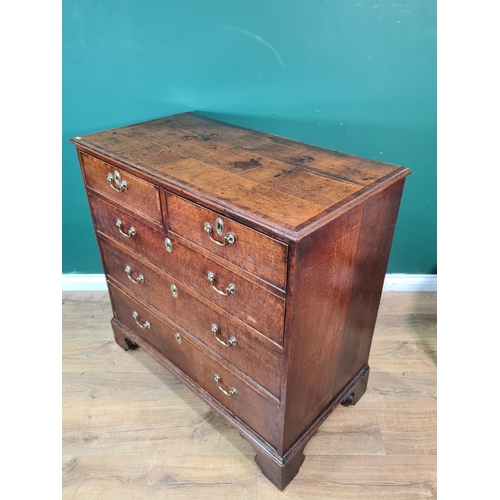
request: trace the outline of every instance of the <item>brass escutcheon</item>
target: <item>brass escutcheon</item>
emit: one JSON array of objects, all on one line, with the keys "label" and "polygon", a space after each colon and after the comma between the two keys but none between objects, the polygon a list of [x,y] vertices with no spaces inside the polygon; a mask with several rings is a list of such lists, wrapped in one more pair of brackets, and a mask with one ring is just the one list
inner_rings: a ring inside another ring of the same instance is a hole
[{"label": "brass escutcheon", "polygon": [[[209,239],[214,243],[220,246],[224,246],[227,244],[234,244],[236,240],[234,233],[229,233],[224,236],[223,242],[217,240],[212,236],[213,232],[212,226],[209,222],[205,222],[204,227],[204,231],[207,232]],[[224,234],[224,222],[219,217],[215,221],[216,232],[221,236]]]},{"label": "brass escutcheon", "polygon": [[172,241],[167,237],[166,239],[165,237],[165,245],[167,252],[172,253],[173,249],[172,245]]}]

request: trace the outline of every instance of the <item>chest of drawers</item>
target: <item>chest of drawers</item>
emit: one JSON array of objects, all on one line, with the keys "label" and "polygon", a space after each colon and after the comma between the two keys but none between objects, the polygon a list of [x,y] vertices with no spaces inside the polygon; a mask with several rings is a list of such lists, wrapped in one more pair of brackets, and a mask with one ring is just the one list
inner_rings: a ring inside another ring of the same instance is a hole
[{"label": "chest of drawers", "polygon": [[304,459],[304,447],[328,415],[340,404],[355,404],[365,392],[369,375],[368,358],[401,195],[409,169],[339,153],[231,125],[191,113],[186,113],[72,139],[77,149],[114,312],[111,323],[117,343],[126,350],[140,346],[186,384],[235,427],[255,447],[257,463],[265,475],[281,490],[295,477]]}]

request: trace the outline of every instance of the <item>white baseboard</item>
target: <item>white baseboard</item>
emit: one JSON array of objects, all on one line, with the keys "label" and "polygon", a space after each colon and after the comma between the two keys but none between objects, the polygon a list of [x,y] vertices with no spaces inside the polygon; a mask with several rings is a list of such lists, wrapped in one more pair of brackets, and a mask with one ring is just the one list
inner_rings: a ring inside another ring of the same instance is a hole
[{"label": "white baseboard", "polygon": [[437,275],[425,274],[387,274],[384,281],[383,292],[391,291],[432,292],[437,292]]},{"label": "white baseboard", "polygon": [[62,291],[107,291],[105,276],[104,274],[62,274]]},{"label": "white baseboard", "polygon": [[[384,281],[383,291],[437,292],[437,275],[415,274],[387,274]],[[62,274],[62,291],[107,291],[106,281],[104,274]]]}]

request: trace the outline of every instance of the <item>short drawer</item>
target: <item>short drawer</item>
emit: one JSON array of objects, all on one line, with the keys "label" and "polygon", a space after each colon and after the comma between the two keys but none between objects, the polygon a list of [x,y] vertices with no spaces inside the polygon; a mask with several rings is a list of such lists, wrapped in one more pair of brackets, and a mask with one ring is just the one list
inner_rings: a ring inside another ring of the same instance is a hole
[{"label": "short drawer", "polygon": [[196,292],[282,346],[283,336],[285,305],[284,300],[251,282],[239,275],[192,250],[181,243],[180,239],[171,234],[171,252],[166,251],[165,236],[160,230],[155,230],[122,212],[115,207],[93,196],[89,197],[99,231],[121,244],[132,252],[140,255],[155,266],[185,284]]},{"label": "short drawer", "polygon": [[169,261],[170,254],[166,251],[165,242],[165,236],[161,231],[139,221],[135,218],[118,209],[114,206],[95,196],[89,195],[90,205],[94,215],[96,225],[96,229],[110,238],[123,245],[131,251],[140,255],[156,265],[160,267]]},{"label": "short drawer", "polygon": [[150,266],[144,264],[109,242],[101,240],[101,248],[108,277],[116,281],[163,314],[171,321],[192,334],[206,345],[278,398],[280,397],[280,378],[282,349],[262,335],[243,323],[212,304],[208,305],[203,299],[170,275],[162,273]]},{"label": "short drawer", "polygon": [[200,346],[195,344],[185,336],[174,330],[158,316],[110,283],[110,291],[117,320],[142,339],[176,366],[197,384],[209,393],[230,411],[264,438],[268,443],[276,448],[277,444],[277,431],[278,403],[260,393],[245,377],[239,374],[222,360],[215,357]]},{"label": "short drawer", "polygon": [[168,224],[170,230],[199,245],[211,252],[265,280],[283,289],[286,285],[287,257],[287,245],[282,243],[232,220],[173,194],[167,193]]},{"label": "short drawer", "polygon": [[148,182],[98,159],[84,153],[80,153],[81,160],[87,186],[89,188],[150,220],[158,224],[162,223],[159,188]]}]

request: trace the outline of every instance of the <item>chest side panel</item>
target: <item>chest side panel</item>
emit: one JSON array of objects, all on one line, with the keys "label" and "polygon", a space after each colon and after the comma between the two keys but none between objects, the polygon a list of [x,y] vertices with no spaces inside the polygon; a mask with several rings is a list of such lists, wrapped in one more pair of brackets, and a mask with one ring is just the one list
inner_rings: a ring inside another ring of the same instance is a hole
[{"label": "chest side panel", "polygon": [[287,328],[285,345],[288,355],[283,451],[287,451],[295,441],[315,419],[319,413],[333,397],[334,379],[340,352],[344,322],[348,312],[349,296],[355,271],[357,244],[361,225],[362,205],[359,205],[298,242],[296,252],[292,282],[292,296],[287,305]]},{"label": "chest side panel", "polygon": [[352,285],[352,290],[342,343],[342,349],[337,371],[335,386],[335,395],[339,393],[343,388],[368,361],[375,324],[379,307],[384,280],[403,188],[405,180],[402,179],[383,191],[375,195],[365,202],[356,260],[357,264]]}]

